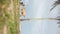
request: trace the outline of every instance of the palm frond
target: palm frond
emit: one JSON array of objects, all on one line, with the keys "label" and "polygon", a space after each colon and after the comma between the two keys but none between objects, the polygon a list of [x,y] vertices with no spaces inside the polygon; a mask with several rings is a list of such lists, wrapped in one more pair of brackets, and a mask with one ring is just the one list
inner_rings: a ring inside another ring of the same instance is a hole
[{"label": "palm frond", "polygon": [[57,0],[53,5],[53,7],[49,10],[51,11],[57,6],[60,4],[60,0]]}]

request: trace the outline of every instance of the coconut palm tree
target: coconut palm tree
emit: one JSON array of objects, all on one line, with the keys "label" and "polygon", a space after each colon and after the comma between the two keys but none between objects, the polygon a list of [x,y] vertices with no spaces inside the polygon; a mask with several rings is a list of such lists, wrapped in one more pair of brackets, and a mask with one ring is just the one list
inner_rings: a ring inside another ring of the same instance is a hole
[{"label": "coconut palm tree", "polygon": [[53,5],[53,7],[49,10],[52,11],[56,6],[60,5],[60,0],[57,0]]},{"label": "coconut palm tree", "polygon": [[20,30],[19,26],[20,20],[19,18],[20,14],[19,15],[20,11],[19,6],[20,6],[19,1],[21,0],[0,0],[0,34],[20,34]]}]

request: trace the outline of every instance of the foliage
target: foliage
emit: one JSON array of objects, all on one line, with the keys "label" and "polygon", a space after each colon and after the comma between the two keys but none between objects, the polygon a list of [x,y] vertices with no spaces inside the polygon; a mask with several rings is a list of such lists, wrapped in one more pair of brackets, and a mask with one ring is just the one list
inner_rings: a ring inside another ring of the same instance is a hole
[{"label": "foliage", "polygon": [[0,0],[0,3],[4,4],[6,1],[7,0]]},{"label": "foliage", "polygon": [[10,22],[10,34],[16,34],[17,30],[17,22],[14,23]]},{"label": "foliage", "polygon": [[0,4],[3,4],[10,3],[10,0],[0,0]]},{"label": "foliage", "polygon": [[56,0],[58,1],[54,1],[56,2],[54,3],[52,8],[49,10],[52,11],[56,6],[60,5],[60,0]]},{"label": "foliage", "polygon": [[[9,34],[18,34],[16,33],[17,32],[17,20],[16,20],[17,19],[16,16],[15,16],[16,14],[15,14],[16,12],[15,11],[18,10],[16,9],[16,3],[14,2],[14,4],[15,6],[14,6],[13,12],[15,12],[15,13],[13,13],[14,15],[12,15],[12,12],[11,13],[9,13],[9,10],[6,9],[8,8],[11,2],[11,0],[0,0],[0,24],[2,24],[4,28],[4,23],[5,25],[9,25],[9,31],[10,31]],[[12,16],[14,16],[13,18],[15,19],[15,20],[12,20]],[[6,6],[4,8],[1,8],[1,7]],[[17,0],[14,0],[14,1],[17,1]],[[14,10],[15,8],[16,10]],[[3,16],[3,15],[5,15]],[[9,23],[7,24],[7,23]],[[13,23],[14,22],[14,23]],[[1,26],[1,25],[0,25]],[[0,28],[1,28],[1,27]],[[3,28],[2,28],[3,29]]]}]

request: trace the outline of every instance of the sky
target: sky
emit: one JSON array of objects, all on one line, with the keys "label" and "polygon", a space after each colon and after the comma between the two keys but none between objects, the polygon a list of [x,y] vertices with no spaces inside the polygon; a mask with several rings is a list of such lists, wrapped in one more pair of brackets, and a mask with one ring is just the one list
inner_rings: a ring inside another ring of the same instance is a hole
[{"label": "sky", "polygon": [[[55,17],[60,16],[60,11],[59,13],[60,9],[60,5],[59,5],[56,7],[51,11],[50,10],[52,6],[52,4],[53,4],[55,0],[23,0],[23,1],[25,4],[26,13],[26,17],[24,18],[57,18]],[[22,22],[21,20],[21,34],[60,34],[59,31],[60,33],[60,28],[59,30],[57,22],[60,22],[56,20],[39,20],[37,21],[24,21]],[[20,17],[23,18],[25,17]]]}]

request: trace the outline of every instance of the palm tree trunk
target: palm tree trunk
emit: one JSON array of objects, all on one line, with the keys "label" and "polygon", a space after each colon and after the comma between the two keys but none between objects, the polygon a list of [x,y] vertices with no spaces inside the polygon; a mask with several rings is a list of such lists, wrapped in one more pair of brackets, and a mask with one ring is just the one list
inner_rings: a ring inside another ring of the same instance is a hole
[{"label": "palm tree trunk", "polygon": [[[0,34],[20,34],[20,26],[19,26],[19,23],[20,23],[20,17],[19,16],[20,16],[20,10],[19,10],[20,7],[19,7],[20,5],[19,5],[19,2],[20,0],[3,0],[3,1],[1,0],[0,1],[2,1],[2,2],[0,2]],[[4,2],[3,2],[4,1]]]}]

